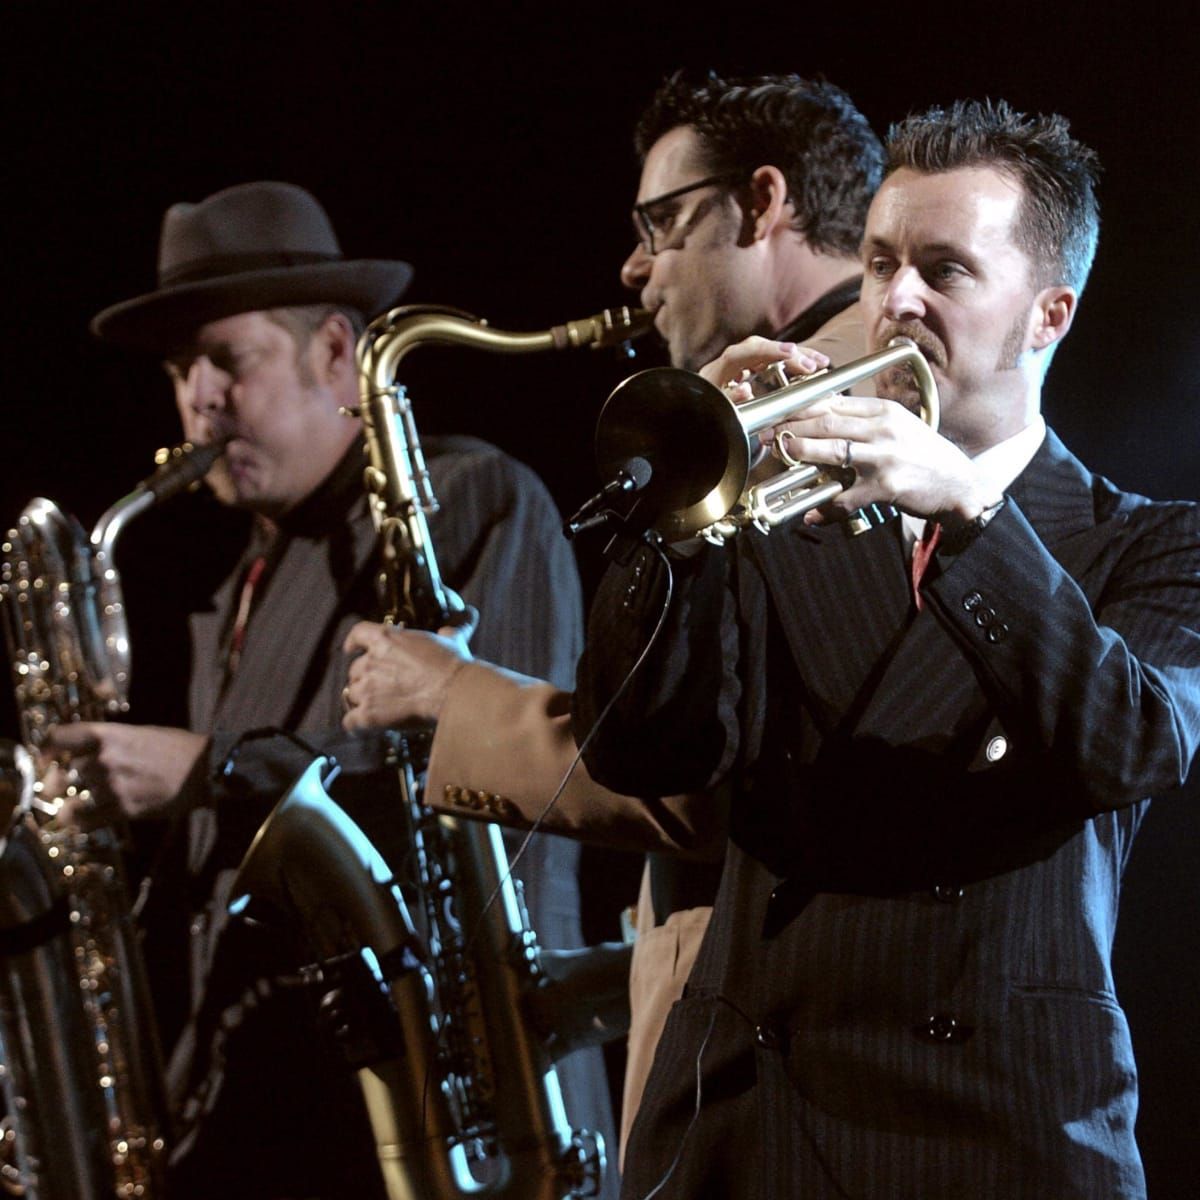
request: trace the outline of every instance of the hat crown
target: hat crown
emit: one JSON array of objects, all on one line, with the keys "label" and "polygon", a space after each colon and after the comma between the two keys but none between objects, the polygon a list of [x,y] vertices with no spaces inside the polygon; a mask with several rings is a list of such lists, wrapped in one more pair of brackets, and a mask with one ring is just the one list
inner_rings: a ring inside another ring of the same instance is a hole
[{"label": "hat crown", "polygon": [[92,318],[91,329],[102,339],[131,348],[162,354],[174,352],[200,325],[240,313],[299,305],[334,304],[371,316],[400,297],[412,276],[410,265],[398,260],[368,259],[345,260],[331,222],[319,202],[301,186],[277,181],[255,181],[230,187],[198,202],[173,204],[163,218],[159,243],[157,290],[111,305]]},{"label": "hat crown", "polygon": [[341,250],[331,222],[318,201],[303,188],[285,182],[259,181],[229,187],[197,203],[176,203],[167,210],[163,220],[158,257],[159,286],[216,278],[241,272],[341,260]]}]

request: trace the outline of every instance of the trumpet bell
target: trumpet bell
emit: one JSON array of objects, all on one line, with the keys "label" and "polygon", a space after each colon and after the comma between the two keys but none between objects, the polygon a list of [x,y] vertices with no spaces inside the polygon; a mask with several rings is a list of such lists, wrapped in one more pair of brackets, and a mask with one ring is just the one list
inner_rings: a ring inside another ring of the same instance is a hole
[{"label": "trumpet bell", "polygon": [[679,368],[663,367],[646,369],[625,379],[610,395],[601,412],[596,431],[596,460],[602,478],[611,478],[634,456],[644,457],[653,469],[650,481],[638,494],[627,519],[644,528],[653,528],[669,542],[691,537],[720,519],[734,506],[745,484],[752,457],[750,440],[738,419],[737,410],[721,390],[697,374]]},{"label": "trumpet bell", "polygon": [[[748,487],[754,453],[752,437],[830,396],[851,388],[888,369],[903,364],[912,372],[920,395],[920,416],[932,429],[938,429],[939,405],[936,383],[921,350],[908,338],[896,337],[882,350],[837,368],[787,382],[764,395],[737,405],[720,389],[695,374],[676,368],[659,368],[638,373],[617,386],[600,413],[596,436],[596,456],[603,478],[614,478],[635,456],[645,459],[651,467],[651,480],[638,493],[624,520],[631,533],[653,528],[669,542],[700,535],[720,544],[749,524],[764,532],[829,501],[850,485],[848,472],[798,462],[771,479]],[[847,523],[851,532],[860,532],[880,522],[860,512]]]}]

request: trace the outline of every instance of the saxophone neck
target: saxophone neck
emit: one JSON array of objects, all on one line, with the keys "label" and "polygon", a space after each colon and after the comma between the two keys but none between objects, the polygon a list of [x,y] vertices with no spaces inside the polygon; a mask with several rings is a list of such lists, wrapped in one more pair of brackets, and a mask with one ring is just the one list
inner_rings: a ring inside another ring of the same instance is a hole
[{"label": "saxophone neck", "polygon": [[195,447],[186,442],[172,448],[160,450],[155,456],[159,466],[155,472],[138,483],[132,491],[109,507],[98,520],[90,536],[90,543],[97,557],[110,563],[114,544],[127,523],[155,504],[173,497],[202,479],[219,456],[224,453],[225,441],[219,441]]},{"label": "saxophone neck", "polygon": [[519,354],[578,348],[620,345],[652,328],[649,312],[625,307],[609,309],[541,331],[517,332],[495,329],[467,312],[444,306],[400,306],[375,319],[360,338],[356,350],[360,389],[359,415],[362,420],[369,462],[363,478],[383,548],[385,608],[393,618],[420,628],[435,628],[462,620],[463,602],[442,583],[428,533],[427,516],[438,510],[409,399],[395,380],[401,360],[421,344],[458,344],[496,353]]},{"label": "saxophone neck", "polygon": [[648,311],[625,306],[609,309],[541,331],[519,332],[496,329],[469,313],[446,306],[400,306],[373,320],[358,344],[358,361],[364,404],[369,394],[393,387],[397,367],[408,352],[422,344],[454,344],[471,346],[494,353],[519,354],[590,347],[596,349],[621,345],[651,330],[654,318]]}]

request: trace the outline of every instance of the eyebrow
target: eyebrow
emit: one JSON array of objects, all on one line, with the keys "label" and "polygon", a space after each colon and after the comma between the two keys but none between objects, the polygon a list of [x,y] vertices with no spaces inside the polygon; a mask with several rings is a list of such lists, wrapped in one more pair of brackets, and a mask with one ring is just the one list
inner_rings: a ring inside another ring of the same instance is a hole
[{"label": "eyebrow", "polygon": [[[953,259],[974,272],[980,273],[982,265],[979,256],[963,245],[943,241],[929,243],[918,248],[918,257],[925,260],[946,257]],[[878,237],[869,237],[864,239],[860,249],[860,256],[875,252],[894,253],[894,244],[886,239]]]},{"label": "eyebrow", "polygon": [[[973,257],[967,249],[960,244],[945,242],[933,242],[920,247],[921,253],[949,254],[968,259]],[[859,251],[865,251],[870,248],[876,248],[884,250],[894,250],[894,244],[888,239],[877,236],[870,236],[863,239]]]}]

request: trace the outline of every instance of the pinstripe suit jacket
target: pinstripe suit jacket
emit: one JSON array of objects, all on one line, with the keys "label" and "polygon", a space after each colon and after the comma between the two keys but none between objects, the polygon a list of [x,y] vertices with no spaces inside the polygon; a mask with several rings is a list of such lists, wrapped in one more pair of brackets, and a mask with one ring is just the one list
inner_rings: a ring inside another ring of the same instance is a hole
[{"label": "pinstripe suit jacket", "polygon": [[[209,761],[190,818],[186,877],[199,918],[193,923],[193,992],[197,1011],[172,1055],[171,1076],[177,1102],[188,1096],[191,1113],[212,1106],[177,1156],[176,1184],[190,1195],[214,1195],[235,1170],[247,1196],[306,1195],[370,1197],[375,1194],[374,1157],[353,1078],[316,1038],[304,999],[274,993],[268,1002],[252,981],[290,972],[297,961],[274,934],[227,928],[225,913],[233,872],[259,823],[309,760],[306,752],[280,736],[244,743],[228,777],[219,768],[245,731],[268,726],[291,730],[339,758],[345,768],[334,794],[393,862],[405,852],[396,835],[394,771],[382,772],[379,743],[339,733],[347,662],[340,647],[352,623],[377,613],[374,584],[376,537],[362,493],[356,449],[284,534],[282,550],[252,613],[238,670],[225,684],[225,646],[243,572],[235,571],[219,589],[210,608],[191,618],[193,656],[190,704],[192,729],[212,735]],[[431,538],[446,582],[481,612],[473,644],[480,654],[520,670],[569,685],[582,640],[581,597],[573,555],[560,534],[560,518],[542,483],[527,469],[485,442],[460,438],[427,438],[425,448],[441,511],[430,518]],[[541,944],[554,947],[580,946],[577,844],[549,835],[533,839],[519,870]],[[600,1051],[587,1049],[559,1064],[570,1119],[616,1142]],[[249,1134],[256,1152],[245,1153]]]},{"label": "pinstripe suit jacket", "polygon": [[[1148,795],[1180,785],[1200,739],[1200,514],[1194,505],[1153,504],[1089,474],[1051,433],[987,532],[923,586],[924,611],[914,612],[898,530],[847,541],[839,531],[796,527],[682,564],[668,642],[588,760],[594,776],[617,789],[685,790],[731,774],[736,784],[728,859],[712,924],[685,994],[669,1021],[626,1156],[626,1196],[645,1196],[683,1150],[662,1197],[1134,1197],[1145,1193],[1134,1137],[1136,1077],[1128,1031],[1108,965],[1122,871]],[[605,579],[577,683],[578,719],[585,724],[619,681],[661,606],[661,573],[647,553],[629,577]],[[700,1114],[685,1140],[696,1098],[696,1058],[703,1077]]]}]

